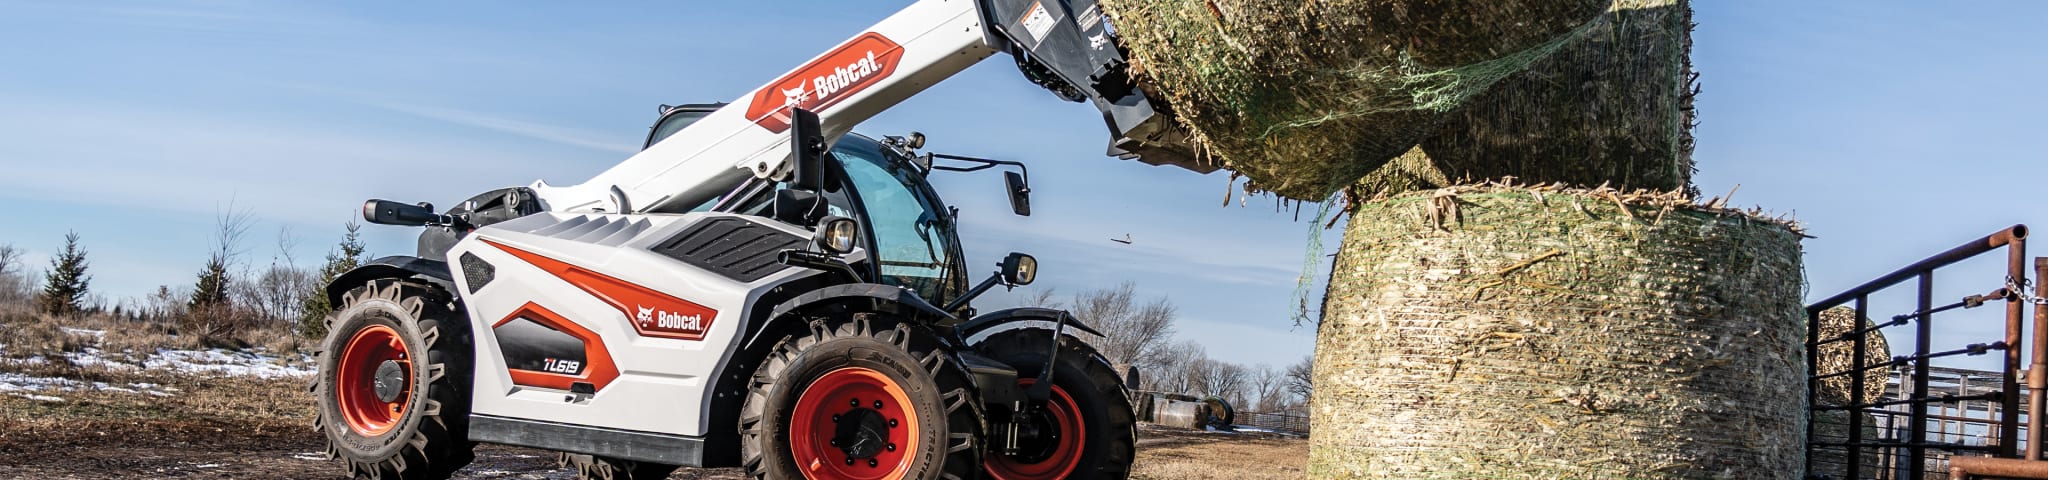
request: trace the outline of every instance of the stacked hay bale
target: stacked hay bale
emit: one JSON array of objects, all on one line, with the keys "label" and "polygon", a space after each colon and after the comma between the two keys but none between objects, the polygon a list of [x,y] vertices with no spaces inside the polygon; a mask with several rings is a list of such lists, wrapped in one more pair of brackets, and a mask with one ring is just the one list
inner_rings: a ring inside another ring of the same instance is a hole
[{"label": "stacked hay bale", "polygon": [[1589,23],[1609,7],[1609,0],[1502,0],[1496,1],[1376,0],[1104,0],[1101,5],[1112,16],[1150,95],[1168,103],[1191,135],[1231,169],[1249,176],[1257,187],[1293,199],[1320,200],[1404,152],[1435,130],[1445,116],[1495,84],[1590,31]]},{"label": "stacked hay bale", "polygon": [[1104,0],[1147,87],[1224,166],[1250,177],[1253,187],[1292,199],[1321,200],[1338,188],[1348,188],[1350,221],[1329,285],[1318,342],[1310,474],[1327,478],[1798,478],[1804,456],[1806,400],[1798,236],[1790,224],[1692,202],[1690,12],[1686,0],[1309,0]]},{"label": "stacked hay bale", "polygon": [[1796,478],[1802,472],[1805,402],[1799,234],[1787,224],[1741,212],[1697,206],[1681,195],[1481,185],[1405,194],[1356,207],[1334,269],[1318,339],[1310,470],[1317,478]]},{"label": "stacked hay bale", "polygon": [[1608,185],[1616,188],[1667,190],[1689,188],[1692,172],[1693,74],[1689,60],[1691,21],[1690,8],[1681,0],[1619,0],[1579,38],[1560,46],[1555,53],[1534,62],[1526,71],[1508,77],[1455,113],[1416,149],[1372,172],[1352,187],[1352,196],[1370,198],[1415,190],[1513,177],[1524,183],[1563,183],[1588,186]]},{"label": "stacked hay bale", "polygon": [[[1855,356],[1852,342],[1839,342],[1822,345],[1815,353],[1816,372],[1819,376],[1849,371],[1862,366],[1885,364],[1891,359],[1888,343],[1880,332],[1874,330],[1866,334],[1865,355],[1859,359]],[[1842,443],[1850,440],[1851,417],[1863,430],[1863,441],[1874,441],[1882,436],[1875,415],[1837,410],[1822,410],[1814,413],[1812,420],[1813,443]],[[1852,307],[1838,306],[1824,311],[1818,316],[1819,338],[1823,341],[1840,337],[1857,329],[1875,327],[1874,322],[1857,316]],[[1858,401],[1852,376],[1832,376],[1820,380],[1818,404],[1842,407]],[[1849,461],[1847,448],[1840,446],[1816,446],[1812,451],[1810,473],[1839,476],[1845,473]],[[1863,371],[1864,380],[1859,403],[1878,401],[1884,393],[1892,369],[1886,367]],[[1864,459],[1874,458],[1878,451],[1866,447],[1863,451]]]}]

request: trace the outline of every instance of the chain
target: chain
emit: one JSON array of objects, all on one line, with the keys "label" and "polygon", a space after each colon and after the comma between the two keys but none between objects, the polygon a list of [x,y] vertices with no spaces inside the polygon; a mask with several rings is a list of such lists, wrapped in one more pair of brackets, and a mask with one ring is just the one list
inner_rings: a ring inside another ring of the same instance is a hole
[{"label": "chain", "polygon": [[2034,283],[2032,279],[2008,277],[2006,287],[2008,292],[2020,299],[2020,301],[2033,304],[2037,306],[2048,306],[2048,297],[2035,296],[2032,294]]}]

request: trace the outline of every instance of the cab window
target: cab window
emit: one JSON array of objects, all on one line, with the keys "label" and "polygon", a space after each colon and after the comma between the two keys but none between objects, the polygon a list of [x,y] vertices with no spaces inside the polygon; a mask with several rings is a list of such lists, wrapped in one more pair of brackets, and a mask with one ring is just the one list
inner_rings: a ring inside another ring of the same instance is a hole
[{"label": "cab window", "polygon": [[935,197],[923,188],[917,172],[907,165],[892,165],[875,146],[844,142],[833,151],[842,163],[846,176],[866,210],[865,222],[873,234],[873,247],[883,282],[912,289],[928,300],[941,302],[957,293],[959,279],[954,255],[958,250],[954,244],[955,234]]}]

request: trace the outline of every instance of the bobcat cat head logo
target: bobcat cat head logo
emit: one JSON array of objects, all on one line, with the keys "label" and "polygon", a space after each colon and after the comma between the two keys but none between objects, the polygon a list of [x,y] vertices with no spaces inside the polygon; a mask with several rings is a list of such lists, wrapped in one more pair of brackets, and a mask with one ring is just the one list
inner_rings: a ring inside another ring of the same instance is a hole
[{"label": "bobcat cat head logo", "polygon": [[654,309],[652,308],[636,305],[638,312],[636,319],[640,324],[647,324],[652,322],[654,318]]},{"label": "bobcat cat head logo", "polygon": [[792,89],[782,89],[782,93],[786,97],[785,106],[799,105],[805,98],[805,85],[800,81],[796,88]]}]

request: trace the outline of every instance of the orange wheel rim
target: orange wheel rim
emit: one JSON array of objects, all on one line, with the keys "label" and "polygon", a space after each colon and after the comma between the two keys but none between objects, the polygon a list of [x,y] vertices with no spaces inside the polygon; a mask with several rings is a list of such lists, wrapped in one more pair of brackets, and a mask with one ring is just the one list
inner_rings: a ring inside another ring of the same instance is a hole
[{"label": "orange wheel rim", "polygon": [[[411,358],[402,338],[395,329],[384,325],[371,325],[355,333],[342,349],[337,365],[334,389],[342,419],[351,430],[360,435],[374,437],[388,432],[403,418],[410,404],[412,376]],[[402,374],[403,384],[397,395],[388,402],[377,393],[378,370],[388,362],[396,365]]]},{"label": "orange wheel rim", "polygon": [[793,458],[805,477],[816,480],[893,480],[905,477],[917,456],[919,431],[918,419],[907,395],[899,384],[880,372],[863,367],[845,367],[827,373],[812,382],[799,397],[794,408],[789,429],[790,446]]},{"label": "orange wheel rim", "polygon": [[[1073,398],[1058,385],[1053,385],[1046,409],[1050,418],[1047,424],[1055,437],[1044,457],[1028,461],[1010,456],[993,456],[985,462],[985,469],[997,480],[1053,480],[1065,478],[1077,468],[1085,447],[1085,419]],[[1023,378],[1018,380],[1021,388],[1029,388],[1036,382],[1035,378]]]}]

